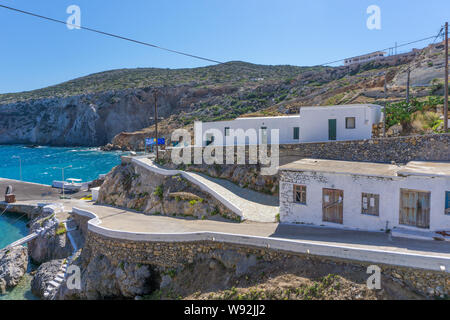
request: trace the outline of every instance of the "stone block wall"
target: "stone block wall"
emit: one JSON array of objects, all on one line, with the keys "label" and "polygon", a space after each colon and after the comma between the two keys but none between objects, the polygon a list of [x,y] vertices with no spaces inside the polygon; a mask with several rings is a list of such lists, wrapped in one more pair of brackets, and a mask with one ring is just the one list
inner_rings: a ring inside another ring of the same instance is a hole
[{"label": "stone block wall", "polygon": [[[394,161],[398,163],[403,163],[415,160],[418,161],[450,161],[450,133],[444,134],[421,135],[381,138],[366,140],[342,141],[335,141],[312,143],[290,144],[283,144],[278,146],[279,150],[280,164],[304,158],[312,158],[336,160],[387,163]],[[167,149],[163,155],[166,162],[170,164],[171,154],[170,149]],[[246,163],[249,163],[249,150],[245,147]],[[194,159],[194,150],[203,148],[191,148],[192,164]],[[236,149],[233,147],[223,147],[223,154],[225,155],[228,149]],[[270,152],[271,147],[267,148]]]},{"label": "stone block wall", "polygon": [[[200,259],[213,258],[218,260],[228,267],[234,268],[244,274],[249,264],[249,257],[257,257],[252,261],[273,262],[292,257],[299,259],[312,259],[316,264],[325,263],[342,264],[356,269],[367,268],[370,263],[302,254],[295,253],[272,249],[210,241],[184,242],[158,242],[122,240],[114,239],[89,232],[84,250],[92,257],[101,255],[116,263],[122,262],[151,265],[161,270],[179,270]],[[450,289],[450,273],[407,268],[387,265],[379,265],[382,271],[382,275],[400,283],[411,290],[430,297],[434,296],[449,295]]]}]

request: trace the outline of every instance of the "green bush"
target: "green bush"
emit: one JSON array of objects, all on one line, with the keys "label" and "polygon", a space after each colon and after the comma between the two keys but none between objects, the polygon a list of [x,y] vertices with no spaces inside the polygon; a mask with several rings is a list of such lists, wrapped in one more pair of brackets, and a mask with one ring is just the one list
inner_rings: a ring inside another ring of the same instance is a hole
[{"label": "green bush", "polygon": [[160,185],[155,188],[154,194],[159,197],[160,200],[162,200],[164,196],[164,194],[163,185]]}]

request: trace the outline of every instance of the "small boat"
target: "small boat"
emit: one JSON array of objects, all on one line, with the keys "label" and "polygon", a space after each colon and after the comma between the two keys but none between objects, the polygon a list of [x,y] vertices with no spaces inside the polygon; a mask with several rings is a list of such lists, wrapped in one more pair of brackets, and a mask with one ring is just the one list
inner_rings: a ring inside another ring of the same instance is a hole
[{"label": "small boat", "polygon": [[68,182],[64,184],[64,188],[71,191],[77,192],[81,190],[83,184],[80,182],[83,180],[79,179],[73,178],[68,178],[67,180]]},{"label": "small boat", "polygon": [[39,148],[39,145],[28,145],[24,146],[27,148]]},{"label": "small boat", "polygon": [[88,189],[88,183],[82,183],[81,179],[72,178],[68,178],[67,181],[56,181],[56,180],[52,182],[52,187],[62,189],[64,186],[64,190],[65,190],[73,192],[84,191]]}]

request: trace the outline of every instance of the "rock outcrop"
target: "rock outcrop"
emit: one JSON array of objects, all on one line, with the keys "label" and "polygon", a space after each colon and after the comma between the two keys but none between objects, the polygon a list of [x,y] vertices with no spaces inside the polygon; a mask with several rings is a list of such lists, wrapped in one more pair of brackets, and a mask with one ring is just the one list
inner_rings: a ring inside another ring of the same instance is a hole
[{"label": "rock outcrop", "polygon": [[217,215],[237,221],[240,218],[218,201],[179,175],[173,176],[164,176],[151,172],[133,164],[126,164],[115,167],[106,177],[99,194],[98,203],[127,208],[149,214],[157,214],[186,216],[190,216],[198,218],[207,218]]},{"label": "rock outcrop", "polygon": [[39,236],[28,243],[28,254],[33,261],[39,264],[53,260],[65,258],[71,255],[73,249],[67,236],[65,227],[56,220],[54,213],[46,216],[38,218],[31,222],[30,229],[30,233],[40,228],[45,228],[45,231],[39,235]]},{"label": "rock outcrop", "polygon": [[54,280],[55,276],[60,270],[63,260],[61,259],[59,260],[54,260],[41,264],[35,273],[32,279],[31,284],[31,290],[34,295],[38,297],[43,298],[45,290],[48,286],[50,281]]},{"label": "rock outcrop", "polygon": [[137,296],[149,294],[157,288],[157,283],[159,280],[159,274],[152,269],[149,265],[143,265],[124,261],[112,260],[102,255],[97,255],[91,256],[90,250],[82,251],[81,257],[73,263],[81,268],[81,276],[80,289],[70,289],[65,282],[60,288],[55,298],[59,300],[84,299],[92,300],[107,299],[131,299]]},{"label": "rock outcrop", "polygon": [[[31,144],[65,146],[101,146],[111,142],[114,136],[125,131],[135,131],[148,126],[151,124],[150,116],[153,109],[153,96],[149,89],[129,89],[121,91],[111,91],[59,98],[48,98],[37,100],[29,100],[0,105],[0,144]],[[185,92],[188,88],[178,87],[171,89],[167,95],[162,95],[159,102],[159,116],[168,116],[176,106],[176,102]]]},{"label": "rock outcrop", "polygon": [[28,258],[27,249],[23,246],[16,246],[16,247],[0,250],[0,294],[4,294],[8,288],[15,287],[19,282],[26,272],[28,265]]}]

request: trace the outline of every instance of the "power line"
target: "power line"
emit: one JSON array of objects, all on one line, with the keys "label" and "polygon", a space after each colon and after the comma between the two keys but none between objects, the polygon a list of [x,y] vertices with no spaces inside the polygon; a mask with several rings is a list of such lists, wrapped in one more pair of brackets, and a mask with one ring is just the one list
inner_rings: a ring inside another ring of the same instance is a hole
[{"label": "power line", "polygon": [[223,64],[223,62],[216,60],[203,57],[183,52],[171,49],[166,48],[153,44],[137,40],[106,32],[78,25],[71,24],[67,22],[60,20],[44,16],[30,12],[10,7],[0,4],[0,7],[13,11],[21,13],[43,19],[50,21],[72,26],[81,29],[97,33],[116,38],[136,43],[155,48],[182,55],[202,60],[219,64]]},{"label": "power line", "polygon": [[441,28],[439,32],[436,36],[431,44],[434,44],[438,38],[443,32],[444,28],[442,25]]},{"label": "power line", "polygon": [[[163,47],[153,44],[118,35],[91,28],[85,27],[78,25],[73,24],[60,20],[37,14],[27,11],[3,5],[0,4],[0,7],[6,9],[31,16],[50,21],[70,26],[92,32],[108,36],[151,47],[166,51],[177,54],[218,64],[226,64],[220,61],[175,50]],[[413,41],[396,46],[397,48],[406,46],[434,38],[437,38],[441,34],[441,30],[437,36],[432,36],[425,38]],[[320,66],[325,66],[336,63],[341,62],[346,60],[348,58],[341,59],[317,65]],[[241,66],[241,67],[249,70],[259,72],[260,70],[255,69],[245,66]],[[384,51],[392,49],[394,47],[391,47],[379,50],[375,51]]]},{"label": "power line", "polygon": [[[417,40],[402,44],[396,46],[397,48],[407,46],[416,43],[425,41],[437,37],[435,36],[434,35],[429,37]],[[331,64],[333,64],[339,62],[344,61],[348,58],[344,58],[344,59],[337,60],[322,64],[319,65],[321,66],[325,66]],[[383,49],[373,51],[371,52],[384,51],[385,51],[393,48],[394,47],[391,47]]]}]

